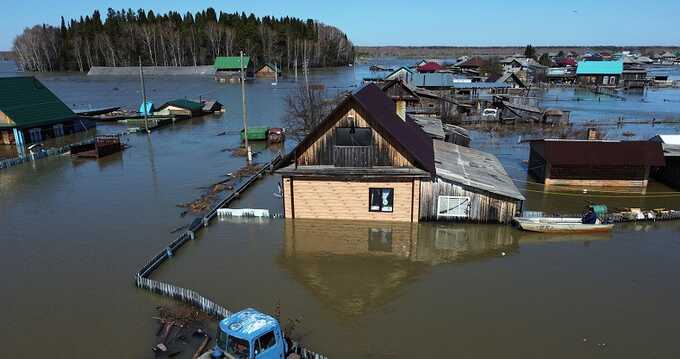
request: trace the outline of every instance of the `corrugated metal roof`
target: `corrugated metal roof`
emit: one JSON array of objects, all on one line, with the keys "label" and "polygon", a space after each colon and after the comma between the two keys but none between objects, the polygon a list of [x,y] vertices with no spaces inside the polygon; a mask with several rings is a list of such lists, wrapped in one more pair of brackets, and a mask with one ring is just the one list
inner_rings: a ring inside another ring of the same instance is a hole
[{"label": "corrugated metal roof", "polygon": [[549,162],[554,165],[595,166],[664,166],[665,162],[661,143],[649,141],[601,141],[579,140],[555,140],[549,139],[530,141],[531,149],[538,153]]},{"label": "corrugated metal roof", "polygon": [[[215,60],[214,67],[219,70],[240,70],[241,64],[240,56],[231,56],[227,57],[217,57]],[[243,65],[244,69],[247,68],[250,62],[250,56],[243,56]]]},{"label": "corrugated metal roof", "polygon": [[442,141],[433,140],[436,171],[437,176],[444,180],[511,198],[519,200],[525,199],[509,176],[500,162],[495,156],[481,151]]},{"label": "corrugated metal roof", "polygon": [[623,71],[623,61],[582,61],[578,62],[576,74],[579,75],[621,75]]},{"label": "corrugated metal roof", "polygon": [[0,110],[8,116],[14,123],[13,125],[0,125],[4,127],[8,127],[27,128],[58,123],[71,118],[77,117],[77,115],[35,77],[7,77],[5,78],[0,78]]},{"label": "corrugated metal roof", "polygon": [[163,108],[168,106],[172,106],[181,108],[189,110],[193,112],[201,111],[203,107],[203,104],[196,102],[184,99],[176,99],[167,102],[160,107]]}]

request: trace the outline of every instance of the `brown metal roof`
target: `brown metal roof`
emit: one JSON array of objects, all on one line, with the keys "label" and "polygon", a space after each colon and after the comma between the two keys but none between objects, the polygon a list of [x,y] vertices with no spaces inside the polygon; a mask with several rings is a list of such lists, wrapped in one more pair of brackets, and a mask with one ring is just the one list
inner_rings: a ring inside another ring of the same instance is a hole
[{"label": "brown metal roof", "polygon": [[384,94],[382,90],[374,84],[369,84],[347,98],[324,120],[292,150],[284,160],[284,164],[290,162],[296,154],[301,154],[324,133],[330,129],[338,120],[343,111],[350,105],[355,104],[365,113],[367,122],[384,137],[401,153],[412,161],[416,166],[433,174],[435,174],[434,153],[431,139],[425,134],[421,128],[414,124],[412,120],[404,121],[397,115],[394,102]]},{"label": "brown metal roof", "polygon": [[532,149],[553,165],[586,165],[609,166],[665,166],[665,161],[661,144],[648,141],[597,141],[575,140],[535,140],[530,142]]}]

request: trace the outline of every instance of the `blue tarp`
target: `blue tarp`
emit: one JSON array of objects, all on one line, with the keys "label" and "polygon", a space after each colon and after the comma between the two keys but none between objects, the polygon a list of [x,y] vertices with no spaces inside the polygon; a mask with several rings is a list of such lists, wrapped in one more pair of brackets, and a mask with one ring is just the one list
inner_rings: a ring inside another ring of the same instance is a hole
[{"label": "blue tarp", "polygon": [[142,115],[147,114],[145,115],[150,115],[154,112],[155,108],[152,102],[148,101],[145,103],[140,105],[138,112]]}]

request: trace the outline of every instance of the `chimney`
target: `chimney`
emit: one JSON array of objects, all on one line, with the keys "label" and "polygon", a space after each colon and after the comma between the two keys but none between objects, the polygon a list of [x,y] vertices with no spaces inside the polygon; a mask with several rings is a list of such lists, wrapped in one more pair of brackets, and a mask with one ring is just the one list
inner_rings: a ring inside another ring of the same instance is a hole
[{"label": "chimney", "polygon": [[406,101],[400,99],[395,101],[396,105],[396,112],[399,117],[404,121],[405,121],[406,113]]}]

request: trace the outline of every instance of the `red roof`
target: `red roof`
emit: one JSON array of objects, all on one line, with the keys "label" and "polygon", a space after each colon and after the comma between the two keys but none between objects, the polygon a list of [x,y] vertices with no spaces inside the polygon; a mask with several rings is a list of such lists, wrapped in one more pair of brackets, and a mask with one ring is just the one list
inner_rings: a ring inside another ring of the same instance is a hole
[{"label": "red roof", "polygon": [[418,66],[417,71],[421,73],[431,73],[444,69],[444,67],[439,64],[435,62],[429,62],[419,67]]},{"label": "red roof", "polygon": [[577,66],[577,63],[575,59],[571,58],[563,58],[559,60],[558,59],[557,63],[559,66],[564,67],[570,66],[575,67]]}]

